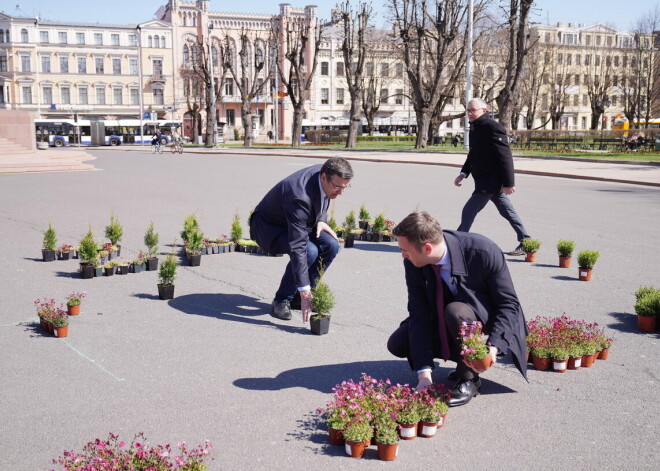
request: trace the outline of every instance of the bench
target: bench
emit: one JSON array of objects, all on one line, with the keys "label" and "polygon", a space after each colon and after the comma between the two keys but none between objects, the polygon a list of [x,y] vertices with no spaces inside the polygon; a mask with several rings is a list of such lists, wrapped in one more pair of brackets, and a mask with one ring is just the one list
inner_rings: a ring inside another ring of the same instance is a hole
[{"label": "bench", "polygon": [[625,150],[625,145],[623,139],[617,138],[611,139],[613,138],[604,138],[602,139],[595,139],[591,146],[592,149],[607,150],[605,149],[620,150]]}]

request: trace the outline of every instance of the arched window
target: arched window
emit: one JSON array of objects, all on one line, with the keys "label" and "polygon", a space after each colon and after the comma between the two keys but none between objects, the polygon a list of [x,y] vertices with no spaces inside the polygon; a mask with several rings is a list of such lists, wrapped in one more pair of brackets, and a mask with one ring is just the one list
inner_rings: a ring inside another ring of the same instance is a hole
[{"label": "arched window", "polygon": [[190,65],[189,63],[190,59],[190,51],[188,46],[186,43],[183,48],[183,63],[186,67]]},{"label": "arched window", "polygon": [[4,38],[5,38],[4,30],[0,29],[0,43],[4,43],[5,42]]},{"label": "arched window", "polygon": [[258,68],[259,67],[263,66],[264,60],[264,54],[262,49],[261,48],[257,48],[255,55],[255,64]]},{"label": "arched window", "polygon": [[153,47],[153,38],[150,34],[150,36],[148,36],[148,47],[151,48]]},{"label": "arched window", "polygon": [[8,44],[10,41],[10,32],[11,31],[7,30],[5,32],[5,40]]},{"label": "arched window", "polygon": [[216,47],[212,47],[212,59],[213,67],[217,67],[218,65],[218,51]]},{"label": "arched window", "polygon": [[192,19],[192,26],[197,26],[197,20],[196,16],[193,16]]},{"label": "arched window", "polygon": [[182,26],[187,26],[187,17],[184,13],[182,16]]},{"label": "arched window", "polygon": [[27,29],[22,29],[21,32],[21,40],[23,43],[27,43],[28,41],[28,33]]},{"label": "arched window", "polygon": [[162,48],[166,48],[166,43],[165,36],[161,36],[161,46]]},{"label": "arched window", "polygon": [[160,38],[157,34],[154,38],[155,42],[154,46],[156,47],[154,48],[160,48]]}]

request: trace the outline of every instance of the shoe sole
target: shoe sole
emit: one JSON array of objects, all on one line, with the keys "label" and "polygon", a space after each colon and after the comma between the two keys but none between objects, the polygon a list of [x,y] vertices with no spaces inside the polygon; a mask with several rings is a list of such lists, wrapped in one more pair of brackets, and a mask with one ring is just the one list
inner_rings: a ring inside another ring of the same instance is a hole
[{"label": "shoe sole", "polygon": [[292,316],[288,317],[281,317],[277,315],[273,312],[271,312],[270,315],[271,316],[278,319],[283,320],[291,320],[292,318]]}]

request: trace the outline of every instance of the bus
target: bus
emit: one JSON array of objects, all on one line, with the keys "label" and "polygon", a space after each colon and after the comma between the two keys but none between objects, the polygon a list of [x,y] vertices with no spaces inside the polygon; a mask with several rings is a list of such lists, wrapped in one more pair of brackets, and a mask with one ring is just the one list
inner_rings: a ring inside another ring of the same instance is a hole
[{"label": "bus", "polygon": [[162,134],[162,145],[172,142],[172,132],[182,127],[182,121],[170,120],[151,120],[142,122],[143,127],[140,133],[140,119],[98,120],[81,120],[45,118],[35,120],[36,142],[48,142],[50,146],[59,147],[73,145],[102,145],[117,146],[123,144],[150,144],[153,136],[158,128]]}]

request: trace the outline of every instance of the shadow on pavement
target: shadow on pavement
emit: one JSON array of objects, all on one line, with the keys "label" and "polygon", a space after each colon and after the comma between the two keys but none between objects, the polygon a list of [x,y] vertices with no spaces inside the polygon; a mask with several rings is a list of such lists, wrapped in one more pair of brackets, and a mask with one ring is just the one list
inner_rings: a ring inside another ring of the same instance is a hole
[{"label": "shadow on pavement", "polygon": [[608,324],[607,327],[617,331],[622,332],[644,335],[654,335],[658,338],[660,338],[660,332],[657,331],[653,332],[643,332],[638,330],[637,325],[637,314],[617,312],[612,312],[608,314],[618,322]]},{"label": "shadow on pavement", "polygon": [[397,245],[393,245],[385,243],[372,242],[368,242],[363,244],[354,243],[353,249],[356,249],[371,252],[393,252],[400,253],[400,249]]},{"label": "shadow on pavement", "polygon": [[56,272],[56,276],[62,278],[82,278],[80,277],[80,273],[77,271],[73,272],[69,272],[60,271]]},{"label": "shadow on pavement", "polygon": [[551,278],[559,280],[570,281],[580,281],[579,278],[575,277],[563,276],[552,276]]},{"label": "shadow on pavement", "polygon": [[137,294],[133,294],[132,296],[136,298],[142,299],[155,300],[160,300],[159,296],[157,295],[148,294],[144,293],[139,293]]}]

